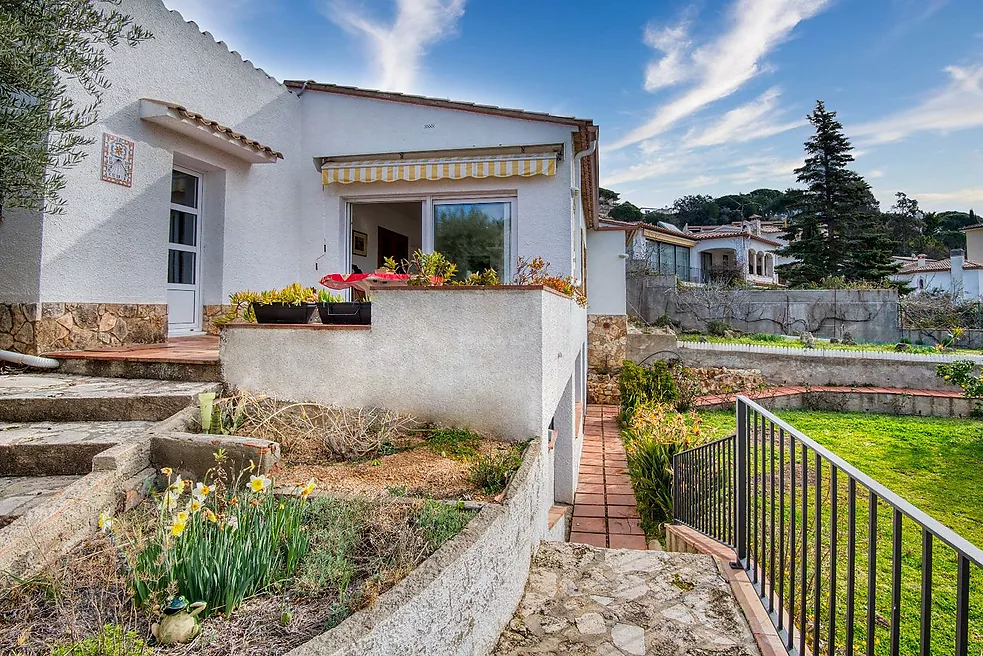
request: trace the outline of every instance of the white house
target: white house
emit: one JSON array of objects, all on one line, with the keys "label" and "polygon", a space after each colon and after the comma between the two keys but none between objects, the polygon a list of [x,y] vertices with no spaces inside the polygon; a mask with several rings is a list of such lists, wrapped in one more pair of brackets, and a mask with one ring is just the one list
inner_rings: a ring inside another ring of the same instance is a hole
[{"label": "white house", "polygon": [[922,254],[909,258],[896,258],[902,265],[898,272],[890,277],[893,280],[905,282],[914,289],[914,293],[931,292],[942,292],[955,294],[969,300],[979,300],[983,291],[983,264],[968,258],[961,249],[951,251],[949,259],[931,260]]},{"label": "white house", "polygon": [[[107,75],[114,83],[105,93],[98,122],[85,131],[95,140],[85,161],[66,171],[65,214],[40,214],[9,210],[0,226],[0,348],[37,352],[164,341],[167,336],[203,332],[236,290],[278,288],[295,280],[313,286],[327,272],[373,271],[385,255],[403,256],[417,249],[453,250],[462,239],[473,256],[461,269],[491,265],[507,280],[520,256],[546,258],[557,275],[570,275],[586,285],[588,245],[597,238],[597,128],[591,120],[304,81],[279,82],[155,0],[124,0],[120,9],[154,33],[154,38],[134,48],[119,46],[112,53]],[[610,267],[592,265],[602,289],[620,261],[613,253]],[[605,314],[624,314],[623,294],[620,303],[602,302]]]}]

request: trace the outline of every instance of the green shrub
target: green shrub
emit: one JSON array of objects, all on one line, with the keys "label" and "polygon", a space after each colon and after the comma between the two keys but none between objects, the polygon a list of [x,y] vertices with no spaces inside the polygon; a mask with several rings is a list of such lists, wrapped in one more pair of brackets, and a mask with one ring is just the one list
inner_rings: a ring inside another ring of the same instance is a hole
[{"label": "green shrub", "polygon": [[724,337],[726,332],[731,331],[731,326],[726,321],[718,320],[712,320],[707,323],[707,333],[712,336],[720,337]]},{"label": "green shrub", "polygon": [[668,364],[660,360],[649,367],[641,366],[627,360],[623,362],[619,380],[619,387],[621,403],[621,411],[618,418],[624,426],[637,406],[645,402],[676,403],[679,397],[679,391]]},{"label": "green shrub", "polygon": [[781,343],[787,341],[783,336],[779,335],[763,333],[755,333],[748,336],[750,340],[758,342]]},{"label": "green shrub", "polygon": [[54,646],[51,651],[51,656],[149,656],[153,652],[136,631],[126,631],[120,626],[113,624],[106,624],[98,635],[79,640],[68,645]]},{"label": "green shrub", "polygon": [[348,589],[357,572],[356,557],[366,519],[371,510],[370,504],[362,500],[344,500],[329,498],[317,498],[310,504],[306,524],[310,542],[310,551],[303,560],[296,576],[298,590],[316,597],[332,589],[339,590],[339,598],[345,598]]},{"label": "green shrub", "polygon": [[672,520],[673,504],[673,458],[675,454],[699,445],[709,439],[709,434],[703,429],[700,417],[694,413],[678,413],[672,405],[656,403],[644,403],[636,408],[622,434],[627,454],[628,466],[643,528],[649,536],[659,532],[662,524]]},{"label": "green shrub", "polygon": [[518,470],[522,462],[523,446],[516,445],[507,448],[492,456],[479,455],[472,464],[469,474],[472,483],[487,494],[496,494],[504,490],[514,472]]},{"label": "green shrub", "polygon": [[971,361],[957,361],[955,362],[938,364],[936,370],[938,377],[942,378],[947,382],[954,384],[962,388],[965,396],[969,398],[983,398],[983,381],[979,372],[981,366]]},{"label": "green shrub", "polygon": [[480,436],[467,429],[459,428],[432,428],[426,438],[427,445],[434,451],[446,457],[467,458],[474,458],[477,454],[477,448],[480,442]]}]

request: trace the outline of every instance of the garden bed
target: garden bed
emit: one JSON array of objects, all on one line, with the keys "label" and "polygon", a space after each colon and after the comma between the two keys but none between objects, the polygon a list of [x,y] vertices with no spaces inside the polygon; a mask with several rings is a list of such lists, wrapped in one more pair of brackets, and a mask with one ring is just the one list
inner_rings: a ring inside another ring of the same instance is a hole
[{"label": "garden bed", "polygon": [[[87,637],[99,650],[85,653],[131,656],[146,654],[198,654],[212,656],[235,654],[283,654],[340,623],[350,614],[373,604],[380,594],[391,588],[467,525],[477,512],[456,504],[398,498],[341,500],[328,497],[311,497],[305,505],[304,527],[311,545],[295,571],[248,598],[231,613],[211,615],[203,620],[201,634],[190,644],[163,646],[151,639],[151,624],[161,621],[160,605],[174,588],[151,596],[143,606],[135,603],[134,570],[136,555],[158,523],[158,509],[154,502],[146,503],[113,521],[111,529],[88,539],[61,560],[59,566],[0,591],[0,653],[73,655]],[[51,651],[56,644],[65,648],[65,652]],[[174,540],[191,539],[188,532]],[[130,649],[117,651],[124,642]]]},{"label": "garden bed", "polygon": [[[908,341],[898,343],[870,342],[844,343],[821,338],[812,338],[813,349],[824,350],[862,352],[878,352],[891,353],[898,352],[929,355],[947,354],[966,355],[981,355],[979,350],[959,348],[940,348],[933,345],[912,343]],[[702,342],[722,344],[736,344],[803,349],[808,348],[802,339],[798,337],[759,333],[731,337],[693,333],[687,333],[676,336],[679,342]]]}]

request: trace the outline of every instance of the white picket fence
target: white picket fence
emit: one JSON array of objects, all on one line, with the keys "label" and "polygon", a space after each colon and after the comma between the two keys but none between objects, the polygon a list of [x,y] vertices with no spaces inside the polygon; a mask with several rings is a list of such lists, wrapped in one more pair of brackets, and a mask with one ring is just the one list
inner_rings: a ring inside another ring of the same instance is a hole
[{"label": "white picket fence", "polygon": [[893,352],[858,350],[843,350],[823,348],[821,342],[813,349],[797,347],[744,344],[729,344],[725,343],[677,341],[677,348],[697,350],[781,354],[808,357],[844,357],[860,359],[870,359],[932,363],[945,363],[966,360],[983,364],[983,355],[957,354],[924,354],[905,352]]}]

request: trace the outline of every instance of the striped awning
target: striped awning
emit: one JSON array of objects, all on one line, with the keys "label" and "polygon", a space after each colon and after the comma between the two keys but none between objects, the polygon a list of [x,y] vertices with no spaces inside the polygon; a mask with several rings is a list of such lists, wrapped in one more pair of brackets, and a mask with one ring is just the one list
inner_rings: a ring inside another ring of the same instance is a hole
[{"label": "striped awning", "polygon": [[360,183],[427,181],[518,177],[553,176],[556,172],[557,154],[552,152],[529,154],[489,155],[474,157],[445,157],[425,159],[408,159],[363,161],[325,162],[321,167],[323,185]]}]

